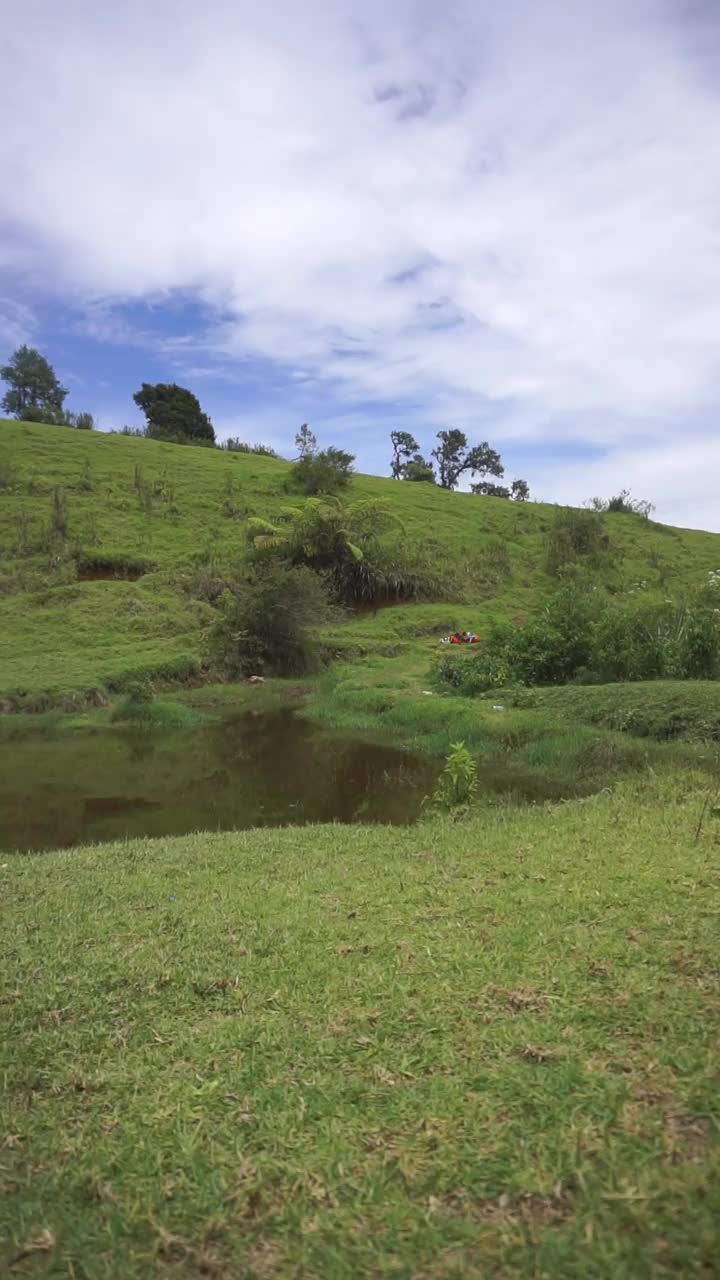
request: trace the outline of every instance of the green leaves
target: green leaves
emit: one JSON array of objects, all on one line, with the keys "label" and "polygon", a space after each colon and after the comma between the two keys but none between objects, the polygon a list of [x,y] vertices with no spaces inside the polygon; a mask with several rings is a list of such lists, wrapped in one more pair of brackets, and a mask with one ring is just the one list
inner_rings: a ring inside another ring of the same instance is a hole
[{"label": "green leaves", "polygon": [[29,413],[38,420],[43,420],[38,414],[51,415],[51,421],[62,415],[64,401],[68,390],[61,386],[52,367],[40,352],[24,344],[16,350],[8,364],[0,369],[0,376],[10,386],[2,401],[2,410],[20,419],[26,418]]}]

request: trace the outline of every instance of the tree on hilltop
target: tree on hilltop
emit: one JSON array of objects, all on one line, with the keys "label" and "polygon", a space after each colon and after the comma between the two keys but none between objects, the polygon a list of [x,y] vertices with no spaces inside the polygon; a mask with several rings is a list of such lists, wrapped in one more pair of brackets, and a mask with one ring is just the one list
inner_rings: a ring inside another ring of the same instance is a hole
[{"label": "tree on hilltop", "polygon": [[215,434],[210,418],[201,409],[198,399],[191,391],[176,384],[151,384],[143,383],[141,389],[132,398],[145,415],[147,422],[147,434],[153,439],[177,439],[203,444],[215,442]]},{"label": "tree on hilltop", "polygon": [[455,489],[463,473],[478,474],[484,479],[488,474],[498,478],[504,476],[504,468],[499,454],[485,442],[475,446],[469,446],[466,435],[459,429],[438,431],[437,436],[439,444],[432,452],[432,457],[437,461],[439,483],[442,488]]},{"label": "tree on hilltop", "polygon": [[23,344],[15,351],[8,364],[0,369],[0,377],[10,386],[2,401],[2,410],[20,420],[28,419],[53,423],[63,423],[63,404],[68,390],[61,385],[51,365],[40,352]]}]

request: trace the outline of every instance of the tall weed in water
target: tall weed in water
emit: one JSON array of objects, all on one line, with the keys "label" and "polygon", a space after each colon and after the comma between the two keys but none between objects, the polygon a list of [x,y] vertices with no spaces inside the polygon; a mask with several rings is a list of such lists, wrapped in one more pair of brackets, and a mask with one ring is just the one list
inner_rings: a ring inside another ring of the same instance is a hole
[{"label": "tall weed in water", "polygon": [[435,813],[456,814],[465,810],[473,801],[477,792],[477,764],[463,742],[455,742],[452,746],[432,797],[428,801],[428,808]]}]

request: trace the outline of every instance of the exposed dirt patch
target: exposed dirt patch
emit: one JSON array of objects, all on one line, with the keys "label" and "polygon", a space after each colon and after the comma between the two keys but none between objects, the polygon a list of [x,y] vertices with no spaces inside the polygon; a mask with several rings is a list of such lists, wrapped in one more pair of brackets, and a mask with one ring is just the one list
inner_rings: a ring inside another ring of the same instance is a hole
[{"label": "exposed dirt patch", "polygon": [[686,1112],[677,1102],[671,1093],[661,1090],[656,1091],[644,1089],[635,1094],[635,1111],[640,1114],[653,1115],[662,1123],[664,1146],[673,1164],[703,1163],[714,1134],[713,1125],[709,1119]]},{"label": "exposed dirt patch", "polygon": [[514,1016],[531,1013],[536,1014],[544,1012],[547,1004],[548,998],[545,994],[531,988],[525,987],[514,989],[507,989],[495,986],[490,986],[483,991],[475,1002],[478,1008],[490,1011],[502,1012],[510,1016]]},{"label": "exposed dirt patch", "polygon": [[531,1228],[545,1228],[560,1224],[572,1215],[573,1203],[570,1195],[558,1185],[551,1193],[527,1192],[512,1196],[506,1193],[499,1196],[479,1201],[463,1189],[443,1198],[430,1197],[429,1208],[431,1213],[467,1217],[479,1220],[523,1224]]}]

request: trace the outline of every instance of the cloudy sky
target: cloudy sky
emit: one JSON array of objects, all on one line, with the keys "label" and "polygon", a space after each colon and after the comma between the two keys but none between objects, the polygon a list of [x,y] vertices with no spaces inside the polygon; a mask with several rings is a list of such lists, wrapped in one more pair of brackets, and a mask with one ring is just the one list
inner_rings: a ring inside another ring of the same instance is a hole
[{"label": "cloudy sky", "polygon": [[526,476],[536,497],[576,502],[625,487],[655,501],[660,519],[720,530],[720,6],[706,0],[356,0],[207,0],[4,0],[0,152],[0,355],[24,339],[43,348],[70,389],[69,406],[94,411],[104,427],[139,421],[131,396],[142,381],[178,381],[195,389],[219,432],[267,441],[288,452],[297,425],[308,419],[323,442],[351,448],[362,470],[387,472],[389,430],[411,429],[427,451],[438,428],[455,425],[501,450],[510,475]]}]

